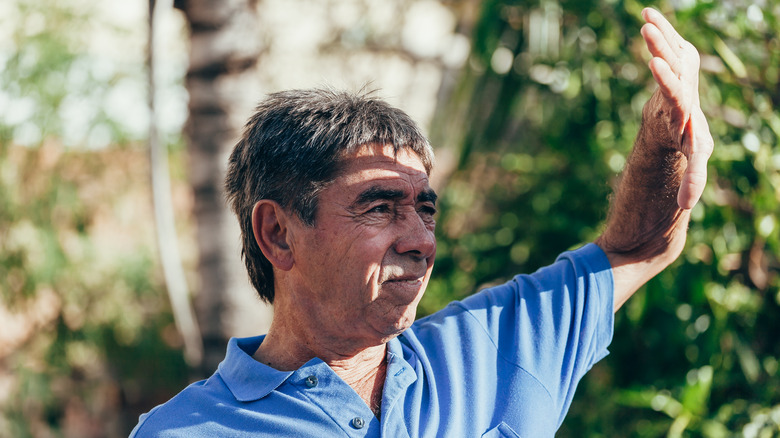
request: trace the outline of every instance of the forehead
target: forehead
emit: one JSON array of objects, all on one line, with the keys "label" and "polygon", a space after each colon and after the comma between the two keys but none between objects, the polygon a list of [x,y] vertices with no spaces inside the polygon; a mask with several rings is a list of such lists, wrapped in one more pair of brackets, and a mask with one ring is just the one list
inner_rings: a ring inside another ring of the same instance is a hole
[{"label": "forehead", "polygon": [[341,162],[340,170],[334,184],[347,188],[384,181],[390,184],[411,184],[415,191],[429,188],[428,181],[428,175],[422,161],[415,152],[408,148],[403,148],[395,152],[393,146],[388,145],[369,144],[360,147],[356,153],[348,155]]}]

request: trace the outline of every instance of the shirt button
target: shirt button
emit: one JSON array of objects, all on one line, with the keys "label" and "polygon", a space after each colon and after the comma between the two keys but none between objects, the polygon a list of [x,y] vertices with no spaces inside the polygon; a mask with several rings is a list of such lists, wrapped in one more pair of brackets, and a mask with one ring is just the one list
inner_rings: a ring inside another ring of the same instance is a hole
[{"label": "shirt button", "polygon": [[305,383],[307,387],[311,388],[316,387],[318,383],[318,378],[314,375],[310,375],[305,379]]},{"label": "shirt button", "polygon": [[357,429],[361,429],[364,427],[365,423],[365,421],[360,417],[354,417],[351,423],[353,427]]}]

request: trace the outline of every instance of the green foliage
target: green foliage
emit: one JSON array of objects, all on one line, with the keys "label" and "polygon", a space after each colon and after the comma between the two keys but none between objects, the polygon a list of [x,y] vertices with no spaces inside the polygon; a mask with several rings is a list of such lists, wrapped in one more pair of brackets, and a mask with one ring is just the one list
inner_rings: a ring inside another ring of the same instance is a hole
[{"label": "green foliage", "polygon": [[12,1],[2,19],[1,23],[11,37],[12,50],[0,50],[0,117],[3,121],[0,131],[0,138],[5,142],[12,141],[26,145],[35,145],[53,137],[70,146],[103,146],[109,142],[122,144],[130,140],[130,134],[121,120],[129,116],[112,113],[112,103],[119,98],[115,91],[131,82],[130,78],[143,72],[122,71],[116,66],[95,57],[84,50],[89,44],[87,29],[92,27],[90,8],[82,8],[72,2],[58,2],[49,0],[37,2]]},{"label": "green foliage", "polygon": [[[182,387],[188,379],[152,248],[150,201],[146,192],[146,160],[132,146],[133,134],[112,109],[109,99],[142,73],[138,64],[121,71],[84,52],[93,3],[54,1],[16,1],[5,7],[0,21],[12,44],[0,48],[0,321],[0,436],[109,436],[126,434],[140,413]],[[780,71],[780,1],[765,0],[762,8],[744,0],[697,2],[675,11],[667,2],[660,7],[703,54],[702,101],[717,146],[709,167],[709,185],[693,215],[687,247],[680,260],[646,286],[618,313],[612,353],[585,378],[560,436],[777,436],[780,426],[780,261],[780,163],[778,106]],[[428,313],[489,283],[548,264],[561,251],[595,238],[607,210],[610,185],[622,167],[638,128],[641,108],[654,89],[639,31],[642,2],[631,0],[483,0],[473,30],[473,52],[456,85],[450,103],[438,113],[431,136],[433,143],[456,154],[458,165],[442,191],[437,271],[419,310]],[[77,146],[124,145],[101,153],[64,149],[62,144]]]},{"label": "green foliage", "polygon": [[180,341],[172,320],[153,253],[148,195],[140,189],[128,190],[145,172],[144,157],[135,151],[57,152],[58,147],[24,148],[5,146],[2,177],[15,168],[14,183],[0,188],[7,202],[0,214],[0,309],[9,312],[0,345],[0,373],[15,377],[0,405],[0,436],[38,436],[52,432],[74,437],[93,429],[97,437],[125,435],[139,414],[187,383],[187,370],[180,352]]},{"label": "green foliage", "polygon": [[[780,436],[780,341],[780,159],[780,119],[776,110],[780,75],[780,1],[767,1],[762,8],[745,1],[711,2],[660,4],[660,8],[702,54],[701,101],[717,146],[710,163],[708,188],[694,211],[686,249],[681,259],[642,289],[617,315],[611,354],[585,378],[560,436]],[[456,151],[459,165],[449,177],[442,199],[439,232],[440,247],[434,279],[421,306],[421,314],[433,311],[450,300],[463,297],[487,283],[549,264],[559,252],[595,238],[607,210],[610,186],[624,163],[638,129],[642,106],[655,88],[645,63],[650,59],[639,34],[643,3],[635,1],[517,1],[491,0],[483,2],[473,33],[473,52],[453,91],[453,98],[436,119],[431,139],[438,147]]]},{"label": "green foliage", "polygon": [[[142,149],[130,147],[131,133],[107,111],[106,99],[128,76],[107,66],[83,51],[85,33],[77,31],[92,23],[84,3],[53,1],[15,2],[5,7],[4,28],[14,38],[11,50],[0,51],[0,262],[0,387],[0,436],[126,436],[139,414],[187,384],[187,370],[180,351],[180,340],[173,323],[156,264],[148,189],[148,165]],[[85,149],[107,143],[127,147],[89,151]],[[135,66],[141,75],[143,65]]]}]

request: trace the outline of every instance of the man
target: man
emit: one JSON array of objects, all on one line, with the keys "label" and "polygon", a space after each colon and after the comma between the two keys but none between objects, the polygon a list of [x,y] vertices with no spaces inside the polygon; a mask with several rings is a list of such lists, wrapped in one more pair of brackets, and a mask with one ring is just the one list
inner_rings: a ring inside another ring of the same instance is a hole
[{"label": "man", "polygon": [[320,90],[278,93],[261,103],[231,157],[226,184],[229,200],[241,223],[245,261],[253,284],[264,299],[275,304],[275,316],[267,336],[231,340],[226,358],[211,379],[195,383],[167,403],[142,416],[133,436],[382,436],[395,437],[552,436],[563,420],[581,376],[604,356],[612,335],[612,315],[638,288],[672,262],[682,250],[690,211],[703,190],[712,142],[698,99],[698,54],[657,11],[645,9],[642,35],[654,57],[649,64],[659,88],[644,108],[642,125],[613,202],[606,229],[595,243],[561,255],[555,264],[455,303],[431,316],[414,323],[415,310],[430,277],[437,245],[434,238],[436,195],[427,183],[432,164],[432,150],[413,123],[403,112],[370,98]]}]

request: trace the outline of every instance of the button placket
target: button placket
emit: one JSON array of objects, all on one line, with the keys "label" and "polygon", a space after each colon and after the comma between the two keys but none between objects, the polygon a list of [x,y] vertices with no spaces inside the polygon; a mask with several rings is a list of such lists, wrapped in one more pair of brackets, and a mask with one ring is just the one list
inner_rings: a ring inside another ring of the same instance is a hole
[{"label": "button placket", "polygon": [[368,407],[352,388],[336,375],[330,367],[318,361],[314,361],[296,371],[297,374],[292,382],[297,387],[302,397],[317,406],[337,423],[339,428],[351,436],[362,436],[370,431],[374,426],[372,422],[373,414]]}]

